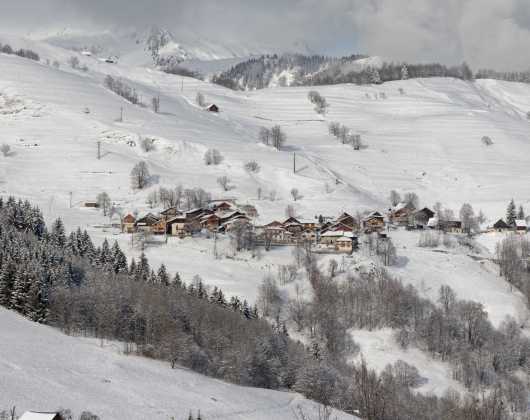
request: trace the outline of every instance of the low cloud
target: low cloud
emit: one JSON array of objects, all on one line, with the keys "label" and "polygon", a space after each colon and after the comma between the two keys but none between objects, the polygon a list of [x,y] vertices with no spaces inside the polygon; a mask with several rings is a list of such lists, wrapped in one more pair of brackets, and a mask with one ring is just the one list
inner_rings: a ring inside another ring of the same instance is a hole
[{"label": "low cloud", "polygon": [[486,67],[501,69],[530,69],[530,56],[526,54],[530,46],[530,3],[526,0],[272,0],[266,2],[250,0],[46,0],[2,0],[0,6],[0,24],[2,28],[26,33],[39,31],[45,28],[78,27],[100,29],[119,26],[140,28],[152,24],[163,26],[176,32],[183,30],[221,42],[227,41],[279,46],[283,44],[290,45],[297,41],[304,41],[316,52],[331,54],[346,54],[360,52],[377,55],[400,61],[438,61],[449,64],[467,61],[475,68]]}]

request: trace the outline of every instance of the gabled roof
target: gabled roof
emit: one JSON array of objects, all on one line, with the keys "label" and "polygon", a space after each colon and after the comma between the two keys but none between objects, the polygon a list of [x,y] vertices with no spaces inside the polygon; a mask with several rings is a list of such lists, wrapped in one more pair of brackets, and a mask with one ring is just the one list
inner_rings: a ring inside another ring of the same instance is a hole
[{"label": "gabled roof", "polygon": [[293,224],[293,223],[297,224],[301,224],[301,223],[297,218],[293,217],[289,217],[283,222],[284,226],[286,224]]},{"label": "gabled roof", "polygon": [[352,232],[346,231],[329,231],[327,232],[322,234],[321,237],[342,237],[353,238],[357,236]]},{"label": "gabled roof", "polygon": [[160,212],[160,214],[165,215],[171,213],[178,212],[178,211],[177,207],[170,207]]},{"label": "gabled roof", "polygon": [[58,413],[56,412],[26,412],[18,419],[21,420],[54,420],[60,418]]},{"label": "gabled roof", "polygon": [[434,216],[435,212],[427,207],[425,207],[421,209],[416,211],[414,214],[423,213],[430,216],[430,217]]},{"label": "gabled roof", "polygon": [[375,218],[379,218],[384,219],[383,215],[377,211],[373,211],[375,212],[372,212],[363,218],[364,221],[369,220]]},{"label": "gabled roof", "polygon": [[498,221],[494,223],[493,227],[498,229],[501,228],[510,228],[510,227],[503,219],[499,219]]},{"label": "gabled roof", "polygon": [[170,224],[176,222],[183,222],[187,221],[187,218],[185,214],[179,214],[172,218],[167,221],[167,224]]},{"label": "gabled roof", "polygon": [[526,228],[527,226],[527,222],[525,220],[521,219],[517,219],[516,221],[515,219],[515,226],[519,228],[519,227],[523,227]]}]

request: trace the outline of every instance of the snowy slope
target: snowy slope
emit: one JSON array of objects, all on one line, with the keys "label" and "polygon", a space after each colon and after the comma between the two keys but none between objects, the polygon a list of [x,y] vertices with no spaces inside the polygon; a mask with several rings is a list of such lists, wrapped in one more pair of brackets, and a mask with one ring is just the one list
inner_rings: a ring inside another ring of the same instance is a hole
[{"label": "snowy slope", "polygon": [[[386,210],[389,190],[415,191],[427,207],[439,201],[456,211],[467,201],[493,221],[501,217],[510,198],[527,207],[530,199],[528,121],[525,116],[530,107],[530,85],[484,80],[471,83],[452,79],[421,79],[393,82],[378,86],[341,85],[317,87],[331,106],[325,118],[315,113],[306,96],[310,88],[279,88],[237,93],[202,81],[161,73],[144,66],[137,58],[114,65],[78,55],[90,70],[85,73],[72,70],[66,64],[67,58],[78,53],[40,42],[0,36],[0,41],[35,50],[45,59],[61,61],[60,69],[12,56],[0,55],[0,140],[11,145],[14,153],[6,158],[0,156],[0,194],[24,197],[41,206],[48,221],[61,215],[68,228],[86,227],[98,243],[105,237],[117,240],[130,257],[140,251],[130,248],[130,237],[95,227],[109,221],[99,211],[80,208],[103,190],[125,211],[150,211],[145,201],[148,191],[132,191],[128,175],[135,162],[146,160],[159,186],[202,187],[218,198],[228,195],[258,208],[260,223],[283,218],[285,206],[292,203],[303,218],[375,209]],[[444,254],[417,247],[417,235],[404,232],[391,233],[402,263],[391,272],[416,286],[423,295],[435,300],[440,285],[449,284],[460,298],[482,302],[496,326],[509,314],[524,323],[529,317],[522,296],[499,278],[492,262],[475,260],[457,250]],[[179,271],[187,283],[198,273],[208,284],[221,286],[227,294],[236,294],[253,301],[264,274],[291,260],[289,248],[263,254],[261,259],[243,254],[234,259],[228,250],[221,260],[213,258],[212,241],[194,238],[146,249],[153,266],[164,262],[171,272]],[[101,86],[105,74],[121,77],[137,89],[145,103],[160,93],[162,112],[156,115],[147,107],[133,106]],[[339,121],[361,135],[368,147],[359,152],[339,143],[327,133],[328,121]],[[257,143],[258,127],[280,124],[289,136],[286,148],[281,153]],[[198,91],[221,107],[220,115],[206,113],[193,103]],[[219,149],[225,158],[221,165],[206,167],[203,162],[203,152],[212,147]],[[155,137],[157,150],[147,154],[138,147],[141,136]],[[234,188],[226,194],[215,182],[220,175],[230,176]],[[253,158],[262,166],[258,174],[248,174],[242,167]],[[441,393],[443,383],[432,376],[429,390]],[[289,191],[297,187],[304,198],[293,203]],[[275,190],[277,199],[257,199],[258,187],[266,197]],[[483,135],[490,136],[495,143],[488,148],[480,142]],[[102,141],[103,159],[96,160],[97,141]],[[292,173],[293,151],[297,157],[297,173]],[[116,122],[122,107],[125,121]],[[364,336],[367,348],[375,341]],[[383,91],[388,99],[374,99]],[[73,207],[69,207],[71,191]]]},{"label": "snowy slope", "polygon": [[[298,394],[242,387],[205,377],[182,368],[171,369],[168,364],[133,356],[121,355],[119,344],[105,343],[101,345],[100,341],[66,336],[54,329],[27,321],[15,313],[0,308],[0,335],[5,345],[0,346],[0,409],[16,406],[19,413],[29,409],[39,411],[54,410],[60,407],[67,408],[78,414],[84,410],[89,410],[106,420],[185,419],[190,410],[201,410],[204,419],[252,420],[292,420],[299,406],[313,417],[318,410],[317,405],[305,399]],[[335,411],[338,420],[352,419],[354,417]]]}]

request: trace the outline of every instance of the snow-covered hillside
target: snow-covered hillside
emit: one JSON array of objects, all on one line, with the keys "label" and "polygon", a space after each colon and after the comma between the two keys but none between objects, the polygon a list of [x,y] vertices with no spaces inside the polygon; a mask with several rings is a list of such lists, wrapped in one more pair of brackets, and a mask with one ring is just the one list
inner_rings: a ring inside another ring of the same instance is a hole
[{"label": "snow-covered hillside", "polygon": [[[79,226],[90,231],[98,243],[106,237],[117,240],[130,257],[140,252],[130,247],[130,237],[96,227],[109,221],[100,211],[80,207],[104,190],[126,212],[137,210],[141,214],[151,210],[145,201],[149,191],[162,186],[202,187],[216,198],[232,197],[241,202],[255,205],[259,213],[258,224],[284,218],[286,205],[293,205],[300,216],[308,218],[387,208],[389,190],[417,192],[423,205],[432,206],[437,200],[457,212],[463,202],[470,202],[477,212],[481,208],[490,222],[502,217],[510,198],[527,207],[530,199],[530,184],[528,180],[529,133],[530,85],[486,80],[471,82],[445,78],[418,79],[363,86],[347,85],[323,86],[317,89],[330,105],[326,117],[316,114],[307,96],[311,88],[278,88],[249,92],[236,92],[201,81],[157,72],[137,57],[123,55],[114,65],[47,43],[0,36],[0,42],[37,51],[43,57],[40,63],[0,53],[0,139],[11,146],[11,155],[0,158],[0,194],[24,197],[40,206],[48,220],[61,216],[70,230]],[[512,291],[498,275],[486,249],[476,260],[459,249],[440,252],[417,247],[417,233],[391,232],[401,260],[391,273],[416,286],[421,294],[434,300],[441,284],[449,284],[461,299],[482,301],[494,325],[499,325],[507,314],[524,323],[529,318],[522,295]],[[180,271],[187,283],[197,273],[209,284],[221,286],[227,294],[238,294],[252,302],[264,274],[291,260],[289,248],[266,253],[261,260],[245,255],[218,260],[213,256],[212,241],[190,238],[146,250],[153,267],[164,262],[171,272]],[[132,105],[102,86],[106,74],[122,78],[139,92],[142,102],[149,105],[152,97],[160,95],[162,112],[155,114],[150,108]],[[367,147],[357,152],[328,134],[328,122],[338,121],[360,134]],[[280,124],[287,134],[287,145],[279,152],[257,142],[259,127]],[[132,190],[129,180],[130,169],[140,160],[146,160],[156,181],[151,188],[140,192]],[[395,350],[387,332],[359,335],[362,351],[374,354],[373,365],[382,365],[380,353],[372,352],[374,342]],[[444,384],[451,384],[449,372],[439,365],[424,389],[441,394]],[[219,166],[205,166],[202,157],[208,148],[217,148],[225,158]],[[194,103],[198,92],[220,107],[220,114],[207,113]],[[155,139],[156,151],[142,152],[139,141],[144,135]],[[89,71],[72,70],[66,62],[74,54]],[[215,180],[226,174],[234,188],[225,193]],[[250,160],[256,160],[262,169],[257,173],[248,173],[243,165]],[[289,191],[297,187],[303,199],[293,202]],[[481,137],[488,136],[494,141],[492,146],[482,144]],[[46,60],[61,62],[60,69],[44,64]],[[96,160],[98,140],[102,147],[102,160]],[[130,371],[148,362],[141,360],[129,366]],[[78,344],[99,351],[92,342]],[[72,401],[70,407],[92,409]],[[298,171],[292,170],[294,152]],[[22,322],[7,314],[9,322]],[[59,335],[58,342],[73,340]],[[158,364],[149,362],[150,369],[158,369]],[[158,399],[166,404],[171,395]],[[124,119],[117,122],[122,107]],[[39,326],[27,326],[49,333]],[[207,381],[192,374],[195,381]]]},{"label": "snow-covered hillside", "polygon": [[[205,419],[250,420],[295,420],[300,407],[307,415],[314,416],[318,411],[318,406],[297,394],[236,386],[200,375],[181,368],[171,369],[169,364],[122,354],[119,343],[102,343],[97,340],[66,336],[52,328],[33,323],[12,312],[0,308],[0,335],[4,344],[0,348],[0,411],[16,405],[18,414],[25,410],[44,411],[67,408],[78,414],[82,411],[89,410],[106,420],[185,419],[191,410],[195,413],[199,409]],[[333,416],[340,420],[354,419],[354,417],[336,411]]]}]

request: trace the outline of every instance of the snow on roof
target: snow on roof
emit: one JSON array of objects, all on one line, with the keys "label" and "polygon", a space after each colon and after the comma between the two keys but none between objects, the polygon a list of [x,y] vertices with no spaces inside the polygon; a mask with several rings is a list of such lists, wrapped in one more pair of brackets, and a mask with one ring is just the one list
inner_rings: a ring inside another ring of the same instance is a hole
[{"label": "snow on roof", "polygon": [[356,236],[352,233],[354,232],[344,231],[329,231],[327,232],[322,234],[321,237],[339,237],[352,238]]},{"label": "snow on roof", "polygon": [[26,412],[18,419],[21,420],[54,420],[54,419],[58,414],[55,412]]},{"label": "snow on roof", "polygon": [[521,219],[517,219],[516,221],[515,219],[515,223],[516,227],[527,227],[527,225],[526,221]]},{"label": "snow on roof", "polygon": [[383,216],[377,211],[373,211],[375,212],[372,212],[365,217],[364,218],[365,221],[374,218],[383,218]]},{"label": "snow on roof", "polygon": [[438,218],[436,217],[431,217],[428,221],[427,226],[430,227],[436,227],[438,224]]},{"label": "snow on roof", "polygon": [[393,213],[403,209],[407,207],[407,203],[404,202],[400,202],[391,209]]}]

